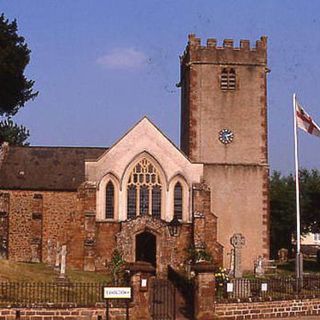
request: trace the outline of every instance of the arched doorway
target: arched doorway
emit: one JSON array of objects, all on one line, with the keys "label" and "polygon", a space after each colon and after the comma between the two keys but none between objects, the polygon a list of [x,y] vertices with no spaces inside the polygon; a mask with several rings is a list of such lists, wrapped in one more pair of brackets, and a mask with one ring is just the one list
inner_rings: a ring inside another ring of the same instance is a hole
[{"label": "arched doorway", "polygon": [[136,236],[136,261],[143,261],[151,263],[155,268],[156,266],[156,236],[149,232],[146,231],[141,233]]}]

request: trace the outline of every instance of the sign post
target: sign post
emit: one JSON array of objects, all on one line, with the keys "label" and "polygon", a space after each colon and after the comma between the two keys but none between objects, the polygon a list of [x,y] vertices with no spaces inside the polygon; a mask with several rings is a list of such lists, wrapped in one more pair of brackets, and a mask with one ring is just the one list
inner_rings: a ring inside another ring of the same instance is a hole
[{"label": "sign post", "polygon": [[130,287],[103,287],[103,297],[106,301],[106,319],[109,320],[109,301],[110,299],[121,300],[121,299],[126,300],[126,320],[129,320],[129,302],[132,298],[132,288]]}]

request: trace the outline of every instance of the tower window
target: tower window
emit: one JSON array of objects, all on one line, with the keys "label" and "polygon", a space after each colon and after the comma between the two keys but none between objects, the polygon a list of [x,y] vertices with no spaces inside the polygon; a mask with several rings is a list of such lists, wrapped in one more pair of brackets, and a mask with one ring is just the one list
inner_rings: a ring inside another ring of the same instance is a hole
[{"label": "tower window", "polygon": [[223,68],[221,72],[220,85],[221,90],[235,90],[236,88],[236,76],[235,69],[231,68]]},{"label": "tower window", "polygon": [[181,182],[177,182],[174,188],[174,217],[177,217],[178,219],[182,219],[182,204],[183,202],[182,187],[180,183]]},{"label": "tower window", "polygon": [[106,187],[106,208],[105,215],[106,219],[114,219],[114,186],[112,182],[110,181],[109,181]]},{"label": "tower window", "polygon": [[138,215],[152,215],[159,218],[161,217],[161,183],[160,176],[157,170],[153,164],[149,162],[145,157],[133,168],[128,180],[127,193],[127,217],[130,218],[134,217]]}]

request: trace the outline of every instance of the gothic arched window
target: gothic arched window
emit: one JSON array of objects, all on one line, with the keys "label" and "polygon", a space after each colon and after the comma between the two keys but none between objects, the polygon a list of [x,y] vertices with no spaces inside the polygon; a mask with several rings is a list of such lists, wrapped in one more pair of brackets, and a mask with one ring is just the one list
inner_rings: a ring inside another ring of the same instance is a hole
[{"label": "gothic arched window", "polygon": [[130,218],[134,217],[138,215],[144,215],[148,214],[160,218],[161,216],[161,181],[160,176],[156,168],[150,161],[145,158],[143,158],[133,169],[129,176],[127,188],[127,217]]},{"label": "gothic arched window", "polygon": [[182,215],[183,197],[183,193],[182,186],[180,182],[178,182],[175,184],[174,191],[174,217],[177,217],[178,219],[182,219]]},{"label": "gothic arched window", "polygon": [[105,195],[106,199],[105,198],[106,203],[105,208],[105,218],[108,219],[114,219],[115,198],[114,186],[112,182],[110,181],[109,181],[106,186],[106,191]]}]

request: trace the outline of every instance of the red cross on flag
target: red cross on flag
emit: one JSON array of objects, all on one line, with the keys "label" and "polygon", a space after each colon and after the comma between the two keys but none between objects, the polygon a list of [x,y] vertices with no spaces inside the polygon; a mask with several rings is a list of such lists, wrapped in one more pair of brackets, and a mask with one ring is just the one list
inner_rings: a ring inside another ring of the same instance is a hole
[{"label": "red cross on flag", "polygon": [[319,127],[313,120],[304,110],[297,100],[295,100],[296,117],[297,121],[297,126],[301,129],[313,135],[319,136],[320,138],[320,129]]}]

